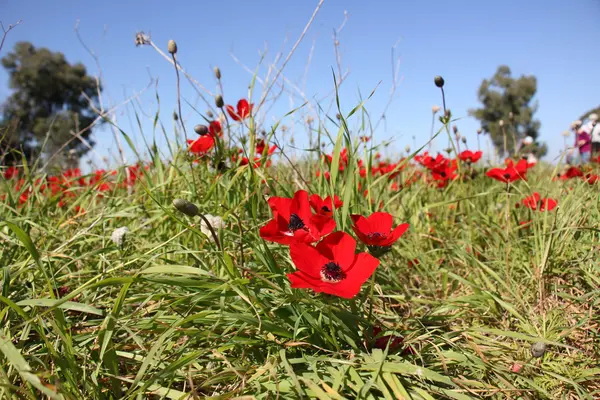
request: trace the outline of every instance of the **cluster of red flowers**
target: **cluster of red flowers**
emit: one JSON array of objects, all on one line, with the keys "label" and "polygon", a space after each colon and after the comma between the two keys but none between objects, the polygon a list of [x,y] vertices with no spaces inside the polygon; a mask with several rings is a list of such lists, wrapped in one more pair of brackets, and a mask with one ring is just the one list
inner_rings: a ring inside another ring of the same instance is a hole
[{"label": "cluster of red flowers", "polygon": [[563,173],[558,175],[558,176],[552,179],[557,180],[557,179],[562,180],[568,180],[578,178],[582,179],[591,185],[596,184],[600,180],[600,176],[589,171],[585,172],[580,168],[575,166],[571,166]]},{"label": "cluster of red flowers", "polygon": [[[342,231],[333,232],[336,225],[332,217],[335,210],[344,204],[337,196],[322,198],[314,193],[310,198],[306,191],[298,190],[292,198],[272,197],[267,201],[273,213],[273,219],[260,229],[260,236],[267,241],[289,245],[291,258],[297,270],[287,275],[293,288],[309,288],[317,292],[322,292],[346,298],[351,298],[358,294],[362,285],[372,274],[379,264],[379,259],[365,252],[356,254],[356,241],[352,236]],[[357,236],[369,249],[371,253],[380,256],[408,229],[408,224],[402,224],[392,230],[392,216],[387,213],[377,212],[366,218],[359,215],[352,215],[353,230]]]},{"label": "cluster of red flowers", "polygon": [[532,210],[536,211],[536,210],[541,212],[548,211],[552,211],[556,207],[558,203],[555,199],[547,198],[541,198],[540,193],[534,192],[531,196],[527,196],[522,200],[522,204],[526,207]]},{"label": "cluster of red flowers", "polygon": [[[120,184],[108,178],[117,175],[117,171],[113,171],[109,172],[102,169],[97,170],[87,176],[83,176],[79,168],[68,169],[60,175],[55,175],[49,176],[44,179],[37,179],[31,187],[24,178],[19,178],[22,172],[16,167],[12,166],[3,172],[4,179],[15,181],[14,191],[19,194],[19,205],[25,204],[34,192],[34,188],[38,188],[40,193],[44,194],[52,198],[58,198],[57,206],[61,208],[68,204],[70,199],[76,198],[76,190],[83,188],[88,188],[96,192],[96,197],[103,197],[103,194],[118,186],[122,187],[131,186],[142,176],[142,168],[148,169],[149,166],[134,165],[126,167],[124,179]],[[0,199],[4,200],[7,195],[2,195]]]},{"label": "cluster of red flowers", "polygon": [[[255,154],[257,154],[254,158],[253,166],[256,168],[261,166],[262,162],[262,158],[266,156],[270,156],[277,150],[277,146],[272,144],[269,148],[263,139],[258,139],[255,149]],[[249,165],[249,160],[246,156],[239,157],[243,153],[243,149],[238,149],[238,153],[232,155],[232,161],[241,165]],[[271,164],[271,160],[267,159],[264,167],[269,167]]]}]

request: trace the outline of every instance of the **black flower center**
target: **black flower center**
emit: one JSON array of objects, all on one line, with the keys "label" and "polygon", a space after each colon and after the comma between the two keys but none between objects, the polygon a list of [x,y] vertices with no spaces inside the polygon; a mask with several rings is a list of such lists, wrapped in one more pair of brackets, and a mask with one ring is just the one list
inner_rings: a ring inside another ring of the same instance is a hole
[{"label": "black flower center", "polygon": [[331,209],[330,208],[326,206],[322,206],[321,209],[324,212],[331,212]]},{"label": "black flower center", "polygon": [[302,219],[296,214],[291,214],[290,216],[290,220],[288,225],[288,229],[292,232],[305,228],[305,225]]},{"label": "black flower center", "polygon": [[367,234],[367,237],[370,239],[383,239],[387,238],[387,234],[385,234],[378,232],[371,232]]},{"label": "black flower center", "polygon": [[502,176],[506,179],[508,179],[512,176],[511,175],[510,173],[506,173]]},{"label": "black flower center", "polygon": [[346,275],[338,264],[334,262],[329,262],[321,268],[321,279],[325,282],[339,282],[346,278]]},{"label": "black flower center", "polygon": [[440,174],[441,177],[445,178],[446,176],[446,172],[445,171],[441,171]]}]

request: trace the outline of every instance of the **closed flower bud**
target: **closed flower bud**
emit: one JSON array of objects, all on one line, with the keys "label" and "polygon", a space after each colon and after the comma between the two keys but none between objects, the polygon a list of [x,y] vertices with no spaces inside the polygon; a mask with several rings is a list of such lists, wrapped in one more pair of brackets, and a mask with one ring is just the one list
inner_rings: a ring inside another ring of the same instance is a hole
[{"label": "closed flower bud", "polygon": [[503,120],[499,120],[498,123],[499,126],[502,127],[504,126],[504,122]]},{"label": "closed flower bud", "polygon": [[215,103],[216,107],[220,108],[224,107],[224,101],[222,95],[219,95],[219,94],[215,96]]},{"label": "closed flower bud", "polygon": [[478,130],[477,128],[477,134],[479,135],[483,133],[483,131],[480,127]]},{"label": "closed flower bud", "polygon": [[443,87],[445,82],[443,78],[440,76],[436,76],[434,77],[434,81],[435,85],[439,88],[441,88]]},{"label": "closed flower bud", "polygon": [[531,353],[533,357],[538,358],[542,358],[546,351],[546,344],[542,342],[537,342],[531,345]]},{"label": "closed flower bud", "polygon": [[180,120],[179,119],[179,117],[176,111],[174,111],[173,114],[173,119],[176,121]]},{"label": "closed flower bud", "polygon": [[456,125],[453,125],[452,128],[454,133],[456,134],[458,133],[458,129]]},{"label": "closed flower bud", "polygon": [[509,112],[508,116],[509,120],[512,120],[510,121],[514,120],[514,114],[511,112]]},{"label": "closed flower bud", "polygon": [[405,150],[406,153],[410,153],[411,148],[410,145],[406,145]]},{"label": "closed flower bud", "polygon": [[340,113],[337,113],[336,116],[337,119],[340,120],[341,120],[342,117]]},{"label": "closed flower bud", "polygon": [[205,135],[209,133],[208,127],[205,125],[199,124],[194,126],[194,130],[197,134],[201,136]]},{"label": "closed flower bud", "polygon": [[432,113],[435,114],[440,111],[440,107],[438,105],[434,105],[433,107],[432,105]]},{"label": "closed flower bud", "polygon": [[219,68],[220,67],[214,67],[214,72],[216,79],[220,80],[221,78],[221,72]]},{"label": "closed flower bud", "polygon": [[450,119],[451,117],[451,113],[450,109],[446,109],[444,113],[445,118]]},{"label": "closed flower bud", "polygon": [[207,110],[206,115],[209,119],[213,119],[214,118],[214,114],[211,112],[213,111]]},{"label": "closed flower bud", "polygon": [[462,137],[461,140],[463,144],[466,144],[467,140],[467,138],[466,137]]},{"label": "closed flower bud", "polygon": [[194,204],[184,199],[176,199],[174,200],[173,201],[173,206],[179,211],[188,216],[193,217],[198,215],[199,211],[198,207]]},{"label": "closed flower bud", "polygon": [[173,55],[176,54],[178,49],[177,46],[176,42],[173,40],[169,40],[168,45],[168,52]]}]

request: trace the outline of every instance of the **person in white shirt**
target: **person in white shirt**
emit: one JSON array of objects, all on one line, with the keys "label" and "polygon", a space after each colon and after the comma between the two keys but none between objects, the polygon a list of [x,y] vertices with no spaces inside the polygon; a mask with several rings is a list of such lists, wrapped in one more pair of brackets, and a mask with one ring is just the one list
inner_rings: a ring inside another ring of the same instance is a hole
[{"label": "person in white shirt", "polygon": [[590,135],[591,135],[592,145],[592,156],[595,158],[600,157],[600,125],[598,122],[598,118],[597,114],[593,113],[588,117],[592,123]]}]

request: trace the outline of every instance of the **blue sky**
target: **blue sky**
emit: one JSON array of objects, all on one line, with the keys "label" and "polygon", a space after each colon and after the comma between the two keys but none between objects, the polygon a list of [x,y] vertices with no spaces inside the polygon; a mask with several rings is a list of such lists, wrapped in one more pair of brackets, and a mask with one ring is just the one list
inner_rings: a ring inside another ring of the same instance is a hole
[{"label": "blue sky", "polygon": [[[396,44],[396,53],[400,58],[399,72],[400,82],[385,121],[376,132],[376,140],[394,138],[394,148],[401,150],[407,144],[424,143],[429,135],[432,105],[441,103],[439,90],[433,85],[433,77],[439,74],[445,78],[447,101],[455,117],[463,118],[456,124],[472,146],[476,143],[477,121],[469,117],[467,110],[477,106],[477,89],[482,79],[491,77],[499,64],[509,65],[514,75],[533,74],[538,78],[538,117],[542,123],[541,137],[550,147],[549,160],[557,156],[563,145],[562,131],[585,111],[598,105],[600,53],[597,46],[600,35],[600,0],[511,0],[496,2],[468,0],[456,1],[325,1],[313,24],[284,71],[286,77],[304,90],[307,99],[320,99],[333,89],[332,68],[337,69],[331,32],[343,22],[345,10],[349,17],[339,36],[342,69],[350,71],[340,90],[343,111],[347,112],[379,84],[376,94],[365,106],[376,121],[388,100],[392,81],[391,48]],[[251,69],[255,69],[261,58],[261,52],[267,51],[259,76],[264,77],[266,69],[280,51],[286,56],[316,7],[317,1],[155,1],[88,1],[0,0],[1,20],[5,25],[23,20],[8,36],[2,54],[7,53],[18,40],[31,41],[34,45],[62,51],[70,62],[82,61],[92,75],[99,73],[94,61],[79,42],[74,31],[75,22],[80,19],[80,32],[86,43],[98,55],[104,80],[106,105],[119,103],[148,86],[149,74],[158,79],[158,86],[143,93],[136,103],[146,138],[152,139],[152,119],[157,109],[156,89],[160,97],[161,119],[169,134],[173,135],[171,115],[176,106],[174,69],[152,47],[134,47],[135,32],[144,30],[165,52],[168,39],[176,39],[179,49],[179,60],[187,71],[211,91],[217,90],[211,67],[217,65],[222,69],[226,103],[232,103],[247,96],[251,75],[232,59],[230,52]],[[267,126],[301,104],[301,100],[285,92],[264,116]],[[118,109],[116,122],[140,144],[144,143],[132,113],[133,108],[129,106]],[[116,150],[112,136],[105,128],[95,133],[97,143],[95,159]],[[182,82],[182,96],[201,111],[206,110],[188,83]],[[184,102],[183,106],[189,129],[201,119]],[[0,71],[0,100],[9,94],[7,74]],[[296,145],[304,145],[306,134],[295,130]],[[312,60],[304,83],[307,60],[313,46]],[[446,139],[437,142],[439,149],[446,147]],[[330,102],[326,100],[321,103],[326,109]],[[292,126],[290,118],[282,123]]]}]

